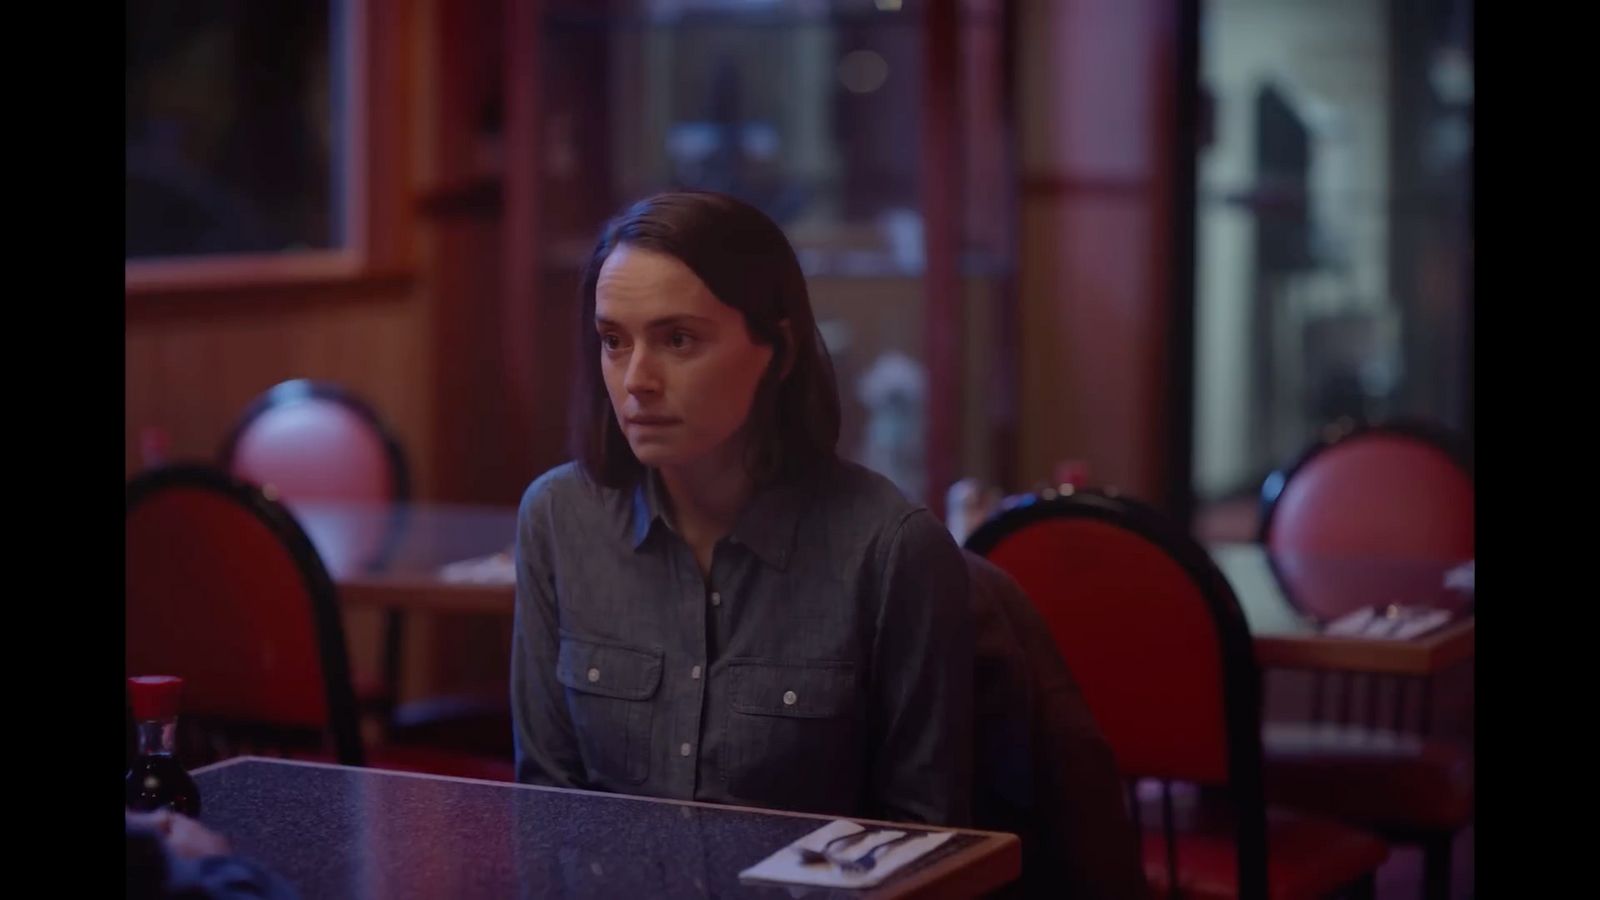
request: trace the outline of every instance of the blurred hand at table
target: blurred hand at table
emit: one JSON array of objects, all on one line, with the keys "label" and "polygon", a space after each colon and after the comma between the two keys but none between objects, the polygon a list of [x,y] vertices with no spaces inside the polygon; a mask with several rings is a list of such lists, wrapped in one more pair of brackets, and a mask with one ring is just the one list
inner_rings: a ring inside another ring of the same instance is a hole
[{"label": "blurred hand at table", "polygon": [[230,854],[231,846],[225,837],[207,828],[194,819],[166,808],[146,813],[125,811],[127,826],[150,828],[162,836],[164,846],[177,857],[191,860]]},{"label": "blurred hand at table", "polygon": [[235,855],[228,839],[191,818],[165,809],[147,813],[124,810],[127,838],[126,895],[130,898],[173,898],[215,900],[298,900],[298,891],[281,876],[261,864]]}]

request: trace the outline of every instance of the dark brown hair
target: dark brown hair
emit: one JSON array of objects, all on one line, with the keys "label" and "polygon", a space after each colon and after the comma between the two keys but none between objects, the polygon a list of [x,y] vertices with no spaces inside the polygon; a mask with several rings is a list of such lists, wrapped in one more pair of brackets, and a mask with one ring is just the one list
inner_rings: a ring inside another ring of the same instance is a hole
[{"label": "dark brown hair", "polygon": [[[791,245],[779,227],[761,211],[728,195],[705,191],[677,191],[658,194],[636,203],[604,226],[582,281],[578,365],[569,438],[571,453],[591,479],[614,488],[634,485],[644,472],[617,423],[602,376],[599,340],[594,330],[597,277],[608,255],[620,244],[670,255],[687,265],[719,301],[741,312],[751,340],[775,348],[772,361],[758,387],[747,422],[749,441],[746,465],[757,485],[800,477],[834,458],[840,427],[840,404],[832,364],[817,329],[804,277]],[[786,341],[780,323],[787,319],[791,340]]]}]

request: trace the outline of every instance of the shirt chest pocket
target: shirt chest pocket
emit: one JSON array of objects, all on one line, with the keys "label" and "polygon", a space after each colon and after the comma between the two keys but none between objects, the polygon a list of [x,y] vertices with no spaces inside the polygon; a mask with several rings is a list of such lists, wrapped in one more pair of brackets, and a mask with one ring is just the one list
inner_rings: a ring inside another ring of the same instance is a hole
[{"label": "shirt chest pocket", "polygon": [[851,778],[860,769],[859,706],[855,663],[848,662],[783,662],[760,659],[738,659],[728,663],[729,711],[723,751],[719,756],[720,773],[733,794],[765,800],[799,802],[818,793],[836,794],[838,780]]},{"label": "shirt chest pocket", "polygon": [[661,650],[584,640],[562,635],[556,669],[557,680],[566,688],[566,700],[584,762],[592,782],[643,783],[649,773],[653,702],[661,681],[662,659]]}]

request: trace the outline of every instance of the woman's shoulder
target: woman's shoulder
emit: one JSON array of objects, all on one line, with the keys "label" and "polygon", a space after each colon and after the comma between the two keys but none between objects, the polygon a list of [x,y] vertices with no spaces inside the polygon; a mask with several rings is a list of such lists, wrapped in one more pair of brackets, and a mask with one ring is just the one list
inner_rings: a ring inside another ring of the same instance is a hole
[{"label": "woman's shoulder", "polygon": [[539,476],[525,489],[519,507],[519,518],[523,520],[546,517],[558,510],[564,514],[580,513],[586,510],[599,511],[616,502],[620,492],[615,489],[602,486],[592,480],[575,461],[568,461],[552,468]]},{"label": "woman's shoulder", "polygon": [[925,505],[910,498],[888,477],[850,460],[837,459],[814,481],[814,490],[826,515],[836,522],[848,522],[881,535],[898,533],[906,527],[939,522]]}]

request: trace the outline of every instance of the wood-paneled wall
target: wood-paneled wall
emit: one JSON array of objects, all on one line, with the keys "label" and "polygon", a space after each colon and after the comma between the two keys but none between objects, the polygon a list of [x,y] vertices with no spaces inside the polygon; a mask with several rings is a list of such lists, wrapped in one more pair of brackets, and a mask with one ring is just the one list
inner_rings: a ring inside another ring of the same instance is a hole
[{"label": "wood-paneled wall", "polygon": [[174,459],[212,459],[229,427],[247,403],[262,391],[283,380],[300,377],[329,379],[345,385],[370,401],[390,423],[403,442],[418,472],[430,471],[430,371],[425,320],[427,301],[422,286],[410,279],[297,291],[293,300],[221,294],[186,300],[179,309],[156,301],[128,309],[125,338],[125,466],[129,476],[140,467],[140,430],[156,426],[168,432]]}]

